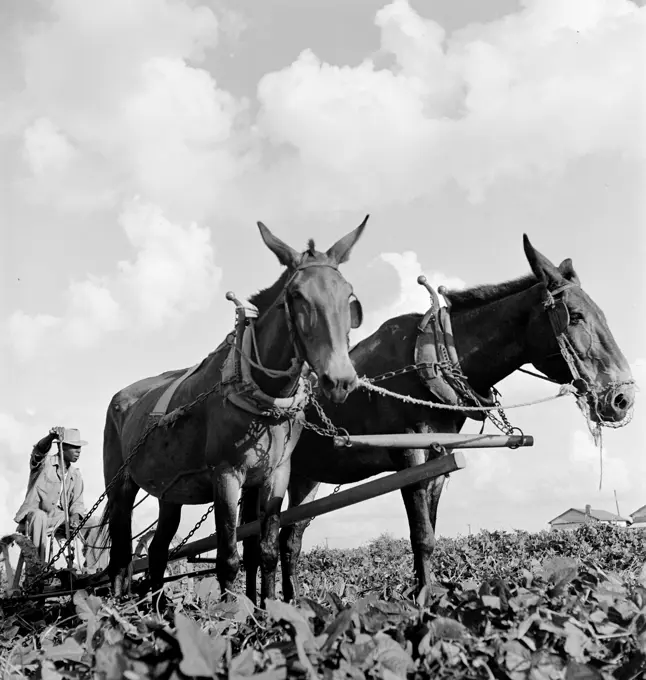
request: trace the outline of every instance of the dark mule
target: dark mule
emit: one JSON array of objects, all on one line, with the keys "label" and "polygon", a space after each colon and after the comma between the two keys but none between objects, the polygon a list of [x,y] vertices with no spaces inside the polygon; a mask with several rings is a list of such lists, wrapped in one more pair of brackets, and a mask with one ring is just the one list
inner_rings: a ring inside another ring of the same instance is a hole
[{"label": "dark mule", "polygon": [[[324,253],[316,251],[312,241],[301,255],[258,223],[264,242],[286,269],[272,286],[250,298],[259,318],[238,333],[239,346],[225,341],[193,371],[174,370],[136,382],[115,394],[108,408],[104,436],[104,476],[109,498],[104,516],[108,521],[111,546],[108,572],[117,597],[130,587],[132,554],[131,519],[133,503],[140,487],[159,499],[160,512],[155,536],[149,547],[149,573],[152,590],[160,590],[168,558],[169,545],[178,528],[183,504],[214,504],[217,545],[216,571],[223,597],[231,587],[240,567],[236,539],[236,512],[241,487],[252,486],[258,489],[258,509],[263,521],[259,552],[263,598],[274,596],[279,527],[277,515],[288,484],[291,453],[301,432],[307,386],[301,374],[305,360],[317,374],[323,391],[332,402],[342,403],[356,386],[357,376],[349,357],[349,332],[361,323],[361,306],[337,266],[346,261],[365,226],[367,220]],[[170,393],[169,413],[150,430],[150,415]],[[117,474],[131,454],[125,473]]]},{"label": "dark mule", "polygon": [[[525,236],[524,246],[533,274],[509,282],[447,293],[454,335],[461,366],[471,386],[480,394],[485,396],[494,385],[528,362],[559,383],[570,383],[573,377],[586,382],[590,391],[588,401],[593,420],[615,423],[625,418],[634,401],[634,388],[628,363],[613,338],[603,313],[583,290],[569,258],[558,268],[533,248]],[[289,493],[290,508],[314,499],[320,483],[343,484],[359,481],[375,475],[417,465],[438,454],[428,450],[335,449],[330,439],[309,430],[304,433],[293,453]],[[359,389],[341,406],[324,401],[324,410],[336,427],[344,428],[351,434],[459,432],[465,421],[464,412],[430,409]],[[355,346],[349,353],[358,374],[373,377],[412,364],[421,314],[408,314],[387,320],[378,330]],[[401,489],[408,518],[415,570],[419,588],[432,582],[431,558],[434,548],[437,509],[445,477]],[[284,598],[288,600],[298,595],[297,564],[306,523],[282,528],[280,538]],[[410,372],[390,379],[384,384],[389,390],[427,401],[432,397],[416,373]],[[257,539],[245,540],[243,557],[249,591],[253,594],[259,555]],[[571,343],[576,365],[574,377],[561,353],[557,336],[563,331],[559,342]],[[253,492],[245,492],[242,513],[243,522],[252,518]],[[546,311],[552,294],[555,305],[550,314]],[[316,418],[310,405],[305,417]]]}]

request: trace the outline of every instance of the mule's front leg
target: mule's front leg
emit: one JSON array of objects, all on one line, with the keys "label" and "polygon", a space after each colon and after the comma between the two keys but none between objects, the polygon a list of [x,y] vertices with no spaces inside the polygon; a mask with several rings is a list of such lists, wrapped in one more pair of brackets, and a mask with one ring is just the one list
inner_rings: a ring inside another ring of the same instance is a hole
[{"label": "mule's front leg", "polygon": [[[257,601],[257,575],[260,564],[260,540],[258,535],[253,535],[242,541],[243,545],[243,555],[242,559],[245,572],[246,584],[246,595],[255,605]],[[241,501],[240,514],[240,525],[252,522],[258,519],[258,502],[259,490],[254,487],[250,487],[243,490]]]},{"label": "mule's front leg", "polygon": [[231,472],[215,472],[213,480],[215,521],[216,529],[217,554],[216,559],[216,573],[220,587],[222,600],[229,600],[233,597],[230,594],[239,569],[240,559],[237,547],[237,535],[236,528],[237,506],[241,485],[237,477]]},{"label": "mule's front leg", "polygon": [[[422,481],[402,488],[401,492],[409,522],[411,547],[413,553],[414,569],[419,590],[428,585],[434,580],[431,568],[431,558],[436,543],[433,525],[430,520],[428,506],[428,481]],[[403,469],[416,466],[426,462],[426,453],[423,449],[405,450],[403,465],[398,469]],[[395,455],[401,456],[401,452]]]},{"label": "mule's front leg", "polygon": [[261,591],[261,607],[264,607],[266,600],[275,598],[276,576],[279,554],[279,540],[280,520],[279,515],[284,496],[289,482],[290,465],[288,461],[277,468],[270,478],[266,480],[260,491],[259,505],[261,526],[260,549]]},{"label": "mule's front leg", "polygon": [[182,506],[160,500],[158,522],[153,539],[150,544],[148,550],[150,583],[153,594],[153,607],[162,611],[166,606],[166,598],[163,592],[163,578],[168,563],[169,549],[172,540],[176,533],[180,523]]},{"label": "mule's front leg", "polygon": [[[309,523],[305,521],[297,524],[283,527],[280,531],[280,548],[283,594],[283,599],[288,602],[300,597],[300,587],[298,573],[298,563],[301,551],[303,535]],[[289,484],[289,509],[315,500],[320,483],[291,474]]]}]

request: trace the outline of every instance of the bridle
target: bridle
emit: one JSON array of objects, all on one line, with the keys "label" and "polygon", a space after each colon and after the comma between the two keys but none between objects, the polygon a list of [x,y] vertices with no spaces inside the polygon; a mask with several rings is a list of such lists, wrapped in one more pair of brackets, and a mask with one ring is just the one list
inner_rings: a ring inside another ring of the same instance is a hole
[{"label": "bridle", "polygon": [[626,424],[626,420],[616,423],[609,423],[602,420],[598,412],[599,403],[605,396],[610,394],[620,386],[634,384],[635,380],[628,380],[611,382],[601,391],[596,388],[594,381],[583,360],[574,345],[567,331],[570,325],[570,314],[563,298],[563,293],[570,288],[580,287],[575,282],[568,282],[552,290],[545,289],[542,296],[542,303],[547,312],[551,327],[559,347],[560,353],[565,361],[572,377],[572,385],[577,391],[576,398],[579,405],[590,421],[591,406],[585,397],[591,397],[597,417],[597,423],[612,427],[619,427]]},{"label": "bridle", "polygon": [[578,287],[577,283],[569,282],[553,290],[545,289],[542,296],[542,303],[547,312],[551,327],[559,347],[560,352],[567,365],[573,380],[573,385],[579,394],[583,395],[593,390],[593,383],[589,373],[567,333],[570,322],[570,314],[563,298],[563,293],[570,288]]},{"label": "bridle", "polygon": [[312,365],[307,356],[307,349],[295,322],[294,313],[290,303],[289,287],[300,272],[306,269],[316,267],[327,267],[339,272],[338,267],[329,263],[319,262],[310,262],[299,265],[294,271],[287,281],[281,294],[278,299],[277,304],[283,306],[290,340],[295,352],[295,357],[293,360],[293,366],[298,365],[297,372],[301,371],[303,364],[307,362],[311,367]]},{"label": "bridle", "polygon": [[290,368],[285,370],[270,369],[261,364],[253,320],[250,325],[252,345],[255,356],[255,361],[249,356],[245,357],[248,362],[271,378],[292,378],[300,374],[305,363],[313,366],[307,355],[307,349],[295,322],[294,313],[290,303],[289,287],[300,272],[313,267],[327,267],[339,272],[338,266],[325,262],[305,262],[296,267],[287,280],[276,302],[276,306],[283,307],[290,341],[296,355],[292,360]]}]

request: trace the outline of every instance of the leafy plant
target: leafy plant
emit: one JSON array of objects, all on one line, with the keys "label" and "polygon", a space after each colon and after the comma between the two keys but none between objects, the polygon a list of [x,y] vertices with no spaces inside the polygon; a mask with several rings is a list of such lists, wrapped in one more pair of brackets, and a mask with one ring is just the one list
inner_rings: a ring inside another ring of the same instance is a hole
[{"label": "leafy plant", "polygon": [[34,603],[0,617],[0,669],[6,677],[138,679],[199,677],[270,680],[320,677],[332,680],[367,678],[478,678],[512,680],[631,680],[642,677],[646,662],[646,533],[593,524],[571,532],[486,532],[456,539],[439,539],[434,557],[436,583],[417,595],[414,590],[409,542],[382,536],[368,545],[351,550],[315,549],[302,557],[303,597],[294,605],[272,600],[262,612],[241,594],[231,603],[221,603],[214,578],[176,581],[169,590],[174,609],[163,617],[152,611],[149,597],[120,604],[81,591],[69,600]]}]

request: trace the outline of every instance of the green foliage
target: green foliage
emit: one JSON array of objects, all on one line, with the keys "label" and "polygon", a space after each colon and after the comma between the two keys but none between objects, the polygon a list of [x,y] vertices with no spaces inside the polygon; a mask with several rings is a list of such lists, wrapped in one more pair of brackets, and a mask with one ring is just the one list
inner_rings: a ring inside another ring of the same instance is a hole
[{"label": "green foliage", "polygon": [[512,680],[588,679],[633,680],[646,668],[646,533],[592,524],[572,533],[482,532],[474,536],[438,540],[434,558],[436,583],[415,595],[409,542],[383,535],[367,546],[351,550],[316,549],[302,557],[303,596],[294,606],[272,600],[262,612],[241,595],[233,602],[220,603],[214,578],[177,582],[171,590],[174,612],[162,618],[150,609],[150,598],[119,605],[80,591],[71,603],[32,604],[0,619],[1,674],[5,677],[139,679],[200,677],[271,680],[316,677],[337,680],[368,678],[478,678]]}]

